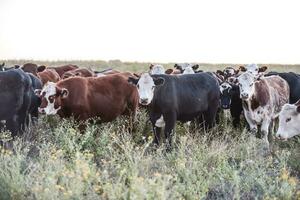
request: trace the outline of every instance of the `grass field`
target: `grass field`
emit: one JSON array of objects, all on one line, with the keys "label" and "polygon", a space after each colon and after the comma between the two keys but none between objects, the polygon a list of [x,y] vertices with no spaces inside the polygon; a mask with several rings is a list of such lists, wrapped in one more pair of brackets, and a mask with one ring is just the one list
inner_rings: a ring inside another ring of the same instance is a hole
[{"label": "grass field", "polygon": [[[60,119],[56,117],[41,116],[36,127],[31,127],[23,137],[7,144],[14,147],[0,150],[0,199],[300,199],[300,140],[298,136],[287,142],[274,141],[274,155],[266,155],[262,150],[263,146],[261,139],[250,137],[246,130],[242,129],[234,130],[231,125],[229,113],[225,113],[220,124],[209,132],[203,130],[191,131],[184,125],[177,123],[174,149],[170,152],[166,152],[163,146],[156,149],[151,148],[152,131],[147,121],[148,117],[144,111],[139,111],[136,123],[136,128],[135,132],[129,132],[127,126],[128,122],[126,118],[121,117],[113,122],[99,125],[93,123],[89,124],[84,134],[79,133],[78,126],[72,119]],[[115,68],[124,71],[130,71],[141,72],[147,69],[150,63],[123,63],[119,61],[63,61],[59,62],[35,62],[49,66],[55,66],[70,63],[95,69]],[[271,70],[282,71],[300,71],[300,65],[283,66],[279,65],[270,65]],[[212,71],[228,65],[200,64],[202,69]],[[7,65],[22,64],[28,61],[6,61]],[[7,133],[1,133],[1,140],[8,140]],[[164,66],[172,67],[172,62]]]}]

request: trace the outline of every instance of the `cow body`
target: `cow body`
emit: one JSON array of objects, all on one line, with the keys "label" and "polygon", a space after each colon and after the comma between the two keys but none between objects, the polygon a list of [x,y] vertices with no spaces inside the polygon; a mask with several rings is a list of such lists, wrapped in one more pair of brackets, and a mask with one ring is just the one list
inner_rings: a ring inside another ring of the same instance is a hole
[{"label": "cow body", "polygon": [[[200,73],[196,74],[190,74],[178,76],[166,75],[155,75],[143,74],[139,80],[128,80],[138,85],[140,100],[140,104],[149,105],[150,120],[152,124],[155,137],[154,142],[158,144],[160,136],[160,127],[165,126],[164,132],[169,146],[171,141],[171,134],[174,129],[176,121],[186,122],[188,121],[195,120],[200,123],[204,120],[206,127],[212,127],[215,122],[215,118],[219,103],[219,85],[215,78],[210,73]],[[147,92],[147,87],[150,87]]]},{"label": "cow body", "polygon": [[42,103],[39,111],[45,112],[47,114],[57,114],[64,118],[67,117],[74,116],[76,120],[86,120],[95,117],[99,117],[102,122],[107,122],[113,120],[120,115],[125,114],[134,116],[138,105],[138,94],[136,88],[131,85],[127,82],[127,76],[117,74],[113,75],[108,75],[104,77],[91,77],[87,78],[79,77],[74,77],[59,81],[58,83],[50,83],[46,84],[41,92]]},{"label": "cow body", "polygon": [[53,69],[46,69],[41,72],[39,72],[38,71],[37,76],[41,81],[43,85],[47,83],[48,82],[58,82],[60,79],[60,77],[58,73]]},{"label": "cow body", "polygon": [[290,94],[289,103],[292,104],[296,103],[300,98],[300,75],[292,72],[284,73],[273,72],[269,72],[269,73],[264,76],[268,76],[277,75],[279,76],[285,80],[289,85],[290,90]]},{"label": "cow body", "polygon": [[22,133],[27,124],[26,123],[31,102],[30,92],[32,85],[30,77],[26,73],[19,69],[14,69],[3,72],[0,72],[0,106],[1,104],[0,111],[0,120],[6,120],[6,127],[12,134],[12,136],[16,136],[18,133]]},{"label": "cow body", "polygon": [[79,68],[78,67],[77,65],[69,64],[67,65],[66,65],[55,67],[48,67],[48,69],[53,69],[58,73],[60,77],[63,77],[63,74],[68,71],[71,71]]},{"label": "cow body", "polygon": [[230,109],[230,112],[232,119],[233,126],[236,128],[237,127],[240,125],[240,117],[242,113],[243,109],[242,105],[242,101],[240,97],[240,93],[239,86],[235,85],[236,84],[231,84],[227,82],[223,82],[220,86],[220,90],[221,94],[220,98],[221,102],[221,108],[224,109]]},{"label": "cow body", "polygon": [[264,136],[264,140],[269,148],[269,143],[268,139],[269,129],[273,131],[274,120],[280,111],[283,105],[289,101],[289,87],[287,82],[283,79],[277,76],[264,77],[256,80],[256,77],[252,73],[246,72],[238,77],[240,88],[240,94],[243,101],[243,109],[245,117],[249,125],[251,132],[256,133],[258,129],[258,125],[261,125],[261,130]]},{"label": "cow body", "polygon": [[84,77],[94,77],[97,75],[94,72],[88,69],[84,68],[79,68],[81,69],[77,69],[70,71],[64,73],[62,78],[65,79],[71,77],[77,76]]},{"label": "cow body", "polygon": [[38,110],[39,105],[40,107],[41,101],[39,97],[35,95],[35,90],[40,89],[42,89],[42,85],[43,85],[40,79],[37,78],[37,77],[30,73],[27,74],[31,77],[30,78],[32,83],[32,87],[30,91],[31,102],[30,105],[29,112],[31,116],[31,120],[34,125],[37,121],[39,113]]}]

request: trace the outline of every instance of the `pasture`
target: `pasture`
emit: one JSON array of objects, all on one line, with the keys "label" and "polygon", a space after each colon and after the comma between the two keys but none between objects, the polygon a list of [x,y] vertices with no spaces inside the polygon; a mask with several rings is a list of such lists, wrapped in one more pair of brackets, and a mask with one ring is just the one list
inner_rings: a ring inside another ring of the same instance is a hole
[{"label": "pasture", "polygon": [[[300,199],[300,138],[296,137],[286,142],[274,141],[274,155],[267,155],[262,152],[262,139],[251,137],[245,129],[233,129],[230,120],[230,116],[227,112],[222,116],[220,124],[208,132],[203,130],[191,131],[183,124],[177,123],[176,129],[175,146],[171,152],[166,152],[163,146],[156,149],[151,148],[152,135],[151,126],[147,125],[148,117],[144,111],[139,111],[136,122],[136,128],[133,132],[129,131],[127,118],[119,117],[116,121],[99,125],[91,122],[83,134],[79,132],[78,125],[71,119],[61,119],[56,116],[40,116],[37,126],[29,128],[25,135],[11,143],[8,132],[1,133],[1,140],[7,142],[7,148],[1,148],[0,159],[0,199]],[[150,63],[129,63],[115,60],[110,62],[100,61],[81,61],[33,62],[49,66],[56,66],[69,63],[76,64],[81,67],[91,67],[95,70],[114,68],[122,71],[141,72],[146,71]],[[300,72],[300,65],[269,65],[269,71],[289,71]],[[207,71],[213,71],[224,68],[228,64],[200,64],[200,69]],[[8,66],[15,64],[23,64],[29,61],[17,60],[5,61]],[[164,64],[165,68],[172,67],[173,63]]]}]

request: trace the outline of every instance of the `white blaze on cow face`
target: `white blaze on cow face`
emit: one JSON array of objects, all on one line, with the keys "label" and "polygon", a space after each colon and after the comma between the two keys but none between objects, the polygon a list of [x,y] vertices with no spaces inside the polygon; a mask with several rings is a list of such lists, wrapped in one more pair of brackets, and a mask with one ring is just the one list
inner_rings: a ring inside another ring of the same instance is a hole
[{"label": "white blaze on cow face", "polygon": [[151,75],[156,74],[165,74],[165,70],[163,66],[161,65],[156,65],[152,66],[152,67],[150,71],[150,73]]},{"label": "white blaze on cow face", "polygon": [[279,114],[279,126],[276,136],[278,139],[287,140],[287,139],[300,134],[300,123],[299,125],[300,119],[300,114],[298,111],[298,106],[297,106],[293,104],[285,104],[282,108],[281,112]]},{"label": "white blaze on cow face", "polygon": [[47,103],[46,107],[42,108],[39,108],[39,111],[48,115],[55,115],[60,108],[61,107],[55,108],[55,98],[57,90],[56,89],[56,84],[52,82],[47,82],[43,88],[41,92],[41,98],[46,98],[44,99],[48,102]]},{"label": "white blaze on cow face", "polygon": [[189,66],[185,68],[183,74],[195,74],[195,73],[192,67],[190,66]]},{"label": "white blaze on cow face", "polygon": [[160,85],[164,83],[164,79],[159,77],[154,78],[149,75],[151,74],[145,73],[143,74],[142,74],[137,84],[138,91],[139,95],[139,103],[141,103],[143,105],[149,105],[151,102],[153,98],[154,94],[154,90],[156,85]]},{"label": "white blaze on cow face", "polygon": [[254,75],[248,71],[242,74],[238,77],[238,81],[240,92],[240,98],[244,100],[249,100],[254,93],[254,83],[256,79]]},{"label": "white blaze on cow face", "polygon": [[229,83],[225,82],[224,82],[219,86],[221,94],[223,94],[223,91],[227,90],[230,91],[232,87]]}]

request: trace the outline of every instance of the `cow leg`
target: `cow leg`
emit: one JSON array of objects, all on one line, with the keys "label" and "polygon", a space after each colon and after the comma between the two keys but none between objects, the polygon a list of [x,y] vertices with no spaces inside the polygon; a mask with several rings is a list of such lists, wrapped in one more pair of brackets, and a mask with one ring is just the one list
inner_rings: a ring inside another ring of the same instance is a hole
[{"label": "cow leg", "polygon": [[251,115],[249,111],[245,111],[244,109],[244,114],[247,122],[250,128],[251,135],[252,134],[254,134],[254,136],[257,132],[258,131],[256,123],[252,120]]},{"label": "cow leg", "polygon": [[176,114],[174,111],[173,113],[169,113],[164,115],[163,116],[165,123],[165,128],[164,132],[166,141],[167,149],[170,149],[172,145],[171,146],[172,142],[172,138],[176,122]]},{"label": "cow leg", "polygon": [[204,122],[206,127],[204,127],[209,129],[211,128],[215,125],[216,115],[218,108],[218,106],[210,105],[210,108],[205,112],[204,113]]},{"label": "cow leg", "polygon": [[261,127],[261,131],[263,134],[263,139],[265,142],[267,149],[269,149],[269,142],[268,137],[269,129],[271,122],[271,120],[270,119],[266,119],[264,120],[263,121]]},{"label": "cow leg", "polygon": [[230,113],[232,117],[232,119],[233,127],[236,128],[240,125],[240,118],[241,112],[236,110],[232,107],[230,109]]},{"label": "cow leg", "polygon": [[150,114],[150,120],[152,124],[154,137],[153,142],[154,144],[159,145],[159,144],[161,137],[161,130],[162,126],[161,128],[157,123],[157,122],[160,118],[162,116],[161,114],[151,113]]},{"label": "cow leg", "polygon": [[6,121],[6,125],[7,131],[8,129],[11,133],[11,135],[14,139],[15,135],[16,137],[17,135],[20,130],[20,123],[19,123],[17,115],[14,115],[13,117],[7,120]]}]

